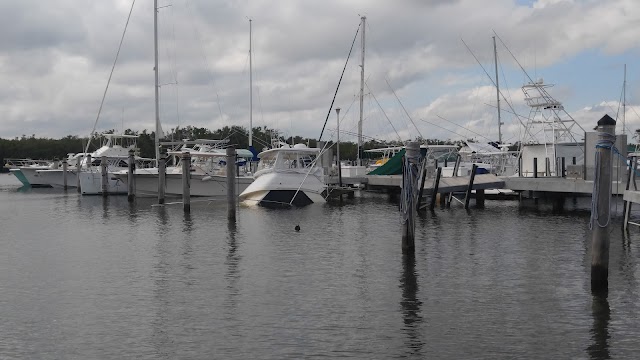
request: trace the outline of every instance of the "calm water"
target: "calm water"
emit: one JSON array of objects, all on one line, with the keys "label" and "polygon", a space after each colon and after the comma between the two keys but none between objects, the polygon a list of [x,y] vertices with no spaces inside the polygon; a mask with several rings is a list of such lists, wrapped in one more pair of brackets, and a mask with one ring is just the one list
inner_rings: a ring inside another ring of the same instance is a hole
[{"label": "calm water", "polygon": [[181,206],[152,207],[153,201],[140,199],[131,207],[124,197],[85,197],[50,189],[17,190],[7,175],[0,175],[0,298],[0,358],[92,359],[125,358],[150,359],[210,359],[356,358],[367,359],[414,358],[636,358],[640,347],[640,230],[633,228],[629,237],[622,237],[619,217],[612,228],[609,298],[592,298],[589,280],[589,199],[567,200],[563,211],[543,202],[487,201],[486,208],[466,211],[459,206],[425,215],[418,222],[415,258],[403,258],[400,248],[400,226],[397,205],[384,195],[368,194],[342,204],[314,205],[297,211],[240,208],[236,227],[227,224],[225,204],[193,203],[191,215],[184,215]]}]

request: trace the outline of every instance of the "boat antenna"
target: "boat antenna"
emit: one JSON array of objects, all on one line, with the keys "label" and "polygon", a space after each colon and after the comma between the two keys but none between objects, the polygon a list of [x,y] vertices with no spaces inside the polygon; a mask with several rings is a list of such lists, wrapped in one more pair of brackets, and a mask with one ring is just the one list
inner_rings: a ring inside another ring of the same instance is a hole
[{"label": "boat antenna", "polygon": [[249,143],[249,147],[253,146],[253,141],[252,131],[253,133],[252,120],[253,109],[252,105],[253,101],[252,82],[252,19],[248,17],[249,23],[249,63],[250,97],[250,112]]},{"label": "boat antenna", "polygon": [[103,95],[95,121],[87,142],[86,147],[84,152],[87,153],[91,143],[92,136],[95,132],[101,111],[103,107],[106,96],[115,67],[117,63],[126,32],[131,16],[135,4],[135,0],[133,0],[130,11],[128,15],[118,48],[112,67],[105,89]]},{"label": "boat antenna", "polygon": [[627,134],[626,133],[626,64],[624,64],[624,70],[623,91],[623,97],[622,106],[623,110],[622,115],[622,119],[623,135]]},{"label": "boat antenna", "polygon": [[498,126],[498,143],[502,144],[501,126],[502,124],[501,120],[500,103],[499,79],[498,72],[498,57],[497,53],[496,40],[494,35],[493,38],[494,55],[495,75],[496,90],[497,104]]},{"label": "boat antenna", "polygon": [[160,139],[160,134],[159,101],[159,79],[158,56],[158,0],[154,0],[154,56],[155,92],[155,150],[156,166],[158,166],[158,162],[160,157],[160,149],[159,145]]},{"label": "boat antenna", "polygon": [[359,110],[358,133],[357,160],[357,166],[361,166],[362,159],[363,143],[362,133],[363,113],[363,104],[364,90],[365,48],[365,42],[366,16],[361,16],[362,33],[361,34],[361,72],[360,93],[359,104],[360,108]]},{"label": "boat antenna", "polygon": [[328,112],[320,135],[318,139],[318,141],[320,141],[324,132],[327,122],[333,108],[334,103],[344,74],[351,54],[361,25],[361,23],[360,22],[357,29],[350,49],[343,69],[331,103],[330,108]]}]

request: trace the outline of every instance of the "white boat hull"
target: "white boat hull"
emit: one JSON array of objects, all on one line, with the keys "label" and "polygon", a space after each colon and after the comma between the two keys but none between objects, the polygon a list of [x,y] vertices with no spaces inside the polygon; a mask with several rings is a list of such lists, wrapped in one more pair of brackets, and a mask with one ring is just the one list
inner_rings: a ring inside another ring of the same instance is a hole
[{"label": "white boat hull", "polygon": [[[102,187],[102,176],[101,172],[95,171],[87,172],[83,170],[80,174],[81,195],[96,195],[103,194]],[[107,194],[127,194],[128,190],[126,181],[116,178],[109,173],[107,173]]]},{"label": "white boat hull", "polygon": [[[190,181],[190,195],[201,197],[225,197],[227,194],[227,180],[226,176],[214,175],[191,174]],[[135,182],[136,196],[158,196],[158,174],[142,173],[140,174],[135,174]],[[183,192],[182,174],[165,174],[165,196],[182,196]],[[236,193],[239,194],[245,190],[254,180],[250,177],[242,176],[236,178]],[[117,176],[122,182],[127,183],[128,174],[118,174]]]},{"label": "white boat hull", "polygon": [[[40,183],[49,185],[53,187],[64,187],[64,174],[62,169],[49,169],[45,170],[37,170],[35,176]],[[77,173],[75,169],[67,169],[66,174],[68,187],[77,187]]]},{"label": "white boat hull", "polygon": [[326,187],[323,181],[316,176],[298,172],[290,172],[286,171],[274,171],[258,175],[255,180],[245,191],[240,194],[240,200],[247,205],[258,205],[267,207],[296,206],[304,206],[314,203],[324,203],[325,199],[324,195]]},{"label": "white boat hull", "polygon": [[[33,187],[39,187],[48,186],[48,184],[42,183],[40,179],[36,175],[38,170],[45,170],[50,168],[47,166],[35,166],[31,167],[21,167],[18,169],[11,169],[10,172],[15,172],[16,177],[25,185],[29,185]],[[18,170],[22,174],[23,178],[20,177],[17,172]],[[25,183],[25,179],[27,182],[29,183]]]}]

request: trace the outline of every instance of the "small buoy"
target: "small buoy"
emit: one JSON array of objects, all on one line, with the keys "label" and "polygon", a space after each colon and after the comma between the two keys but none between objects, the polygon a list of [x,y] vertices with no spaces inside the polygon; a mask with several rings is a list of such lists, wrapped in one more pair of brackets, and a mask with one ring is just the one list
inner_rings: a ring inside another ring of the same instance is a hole
[{"label": "small buoy", "polygon": [[295,226],[295,231],[300,231],[300,226],[298,225]]}]

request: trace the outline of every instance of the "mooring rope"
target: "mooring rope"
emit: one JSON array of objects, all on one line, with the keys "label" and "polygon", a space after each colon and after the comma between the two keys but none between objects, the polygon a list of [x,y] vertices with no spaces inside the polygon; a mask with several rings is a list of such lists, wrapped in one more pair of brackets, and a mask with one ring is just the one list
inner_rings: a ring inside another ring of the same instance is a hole
[{"label": "mooring rope", "polygon": [[[601,175],[600,171],[601,157],[602,152],[596,151],[595,158],[595,169],[594,186],[592,195],[591,210],[591,215],[589,227],[592,231],[594,223],[601,228],[608,226],[611,217],[609,211],[605,224],[600,223],[599,215],[598,199],[600,190],[599,181]],[[595,146],[596,149],[603,149],[612,153],[619,152],[615,148],[614,143],[616,138],[615,135],[603,132],[598,132],[598,139]],[[607,204],[610,210],[611,204],[611,196],[609,196]],[[611,166],[613,171],[613,161],[611,161]],[[608,186],[612,186],[611,182]]]}]

